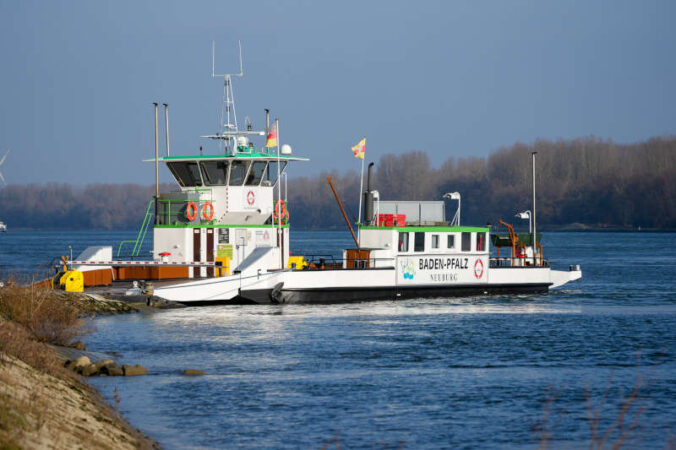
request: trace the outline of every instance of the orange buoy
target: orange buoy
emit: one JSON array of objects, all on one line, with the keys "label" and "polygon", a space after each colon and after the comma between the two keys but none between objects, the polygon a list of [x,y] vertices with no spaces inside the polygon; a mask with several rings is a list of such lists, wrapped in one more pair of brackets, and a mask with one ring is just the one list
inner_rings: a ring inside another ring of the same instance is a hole
[{"label": "orange buoy", "polygon": [[193,221],[197,218],[198,210],[197,206],[196,205],[193,201],[189,201],[186,207],[185,215],[188,220],[192,222]]},{"label": "orange buoy", "polygon": [[208,221],[213,219],[214,213],[214,207],[212,203],[213,202],[208,201],[206,202],[205,202],[202,208],[202,217],[206,220]]},{"label": "orange buoy", "polygon": [[276,203],[273,215],[273,219],[276,221],[281,220],[283,224],[287,223],[289,219],[289,213],[284,200],[281,200]]}]

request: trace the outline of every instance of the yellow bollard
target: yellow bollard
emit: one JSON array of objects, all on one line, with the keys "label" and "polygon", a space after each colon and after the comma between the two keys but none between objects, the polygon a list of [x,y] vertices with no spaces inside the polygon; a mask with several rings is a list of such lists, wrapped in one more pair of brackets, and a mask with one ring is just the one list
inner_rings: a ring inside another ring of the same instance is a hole
[{"label": "yellow bollard", "polygon": [[75,270],[69,270],[64,273],[59,282],[61,286],[65,291],[70,292],[84,292],[84,277],[81,271]]}]

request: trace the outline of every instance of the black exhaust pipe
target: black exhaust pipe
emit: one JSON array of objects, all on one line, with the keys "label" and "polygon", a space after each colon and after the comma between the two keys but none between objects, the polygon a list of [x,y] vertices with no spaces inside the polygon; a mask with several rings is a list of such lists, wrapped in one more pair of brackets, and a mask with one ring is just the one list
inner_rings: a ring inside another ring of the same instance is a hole
[{"label": "black exhaust pipe", "polygon": [[374,201],[372,191],[371,181],[372,177],[372,166],[375,164],[372,162],[368,164],[367,181],[367,189],[364,193],[364,219],[365,225],[369,226],[373,225],[374,207]]}]

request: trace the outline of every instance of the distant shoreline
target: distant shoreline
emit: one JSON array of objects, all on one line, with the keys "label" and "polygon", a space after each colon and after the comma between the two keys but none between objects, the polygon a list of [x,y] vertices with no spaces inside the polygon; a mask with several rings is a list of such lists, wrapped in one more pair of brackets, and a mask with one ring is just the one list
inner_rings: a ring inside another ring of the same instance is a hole
[{"label": "distant shoreline", "polygon": [[[676,231],[676,189],[672,180],[676,178],[676,136],[653,138],[627,146],[591,137],[555,141],[539,140],[529,145],[517,144],[497,150],[485,158],[455,158],[450,151],[444,164],[433,164],[425,151],[379,154],[371,179],[372,186],[380,192],[380,198],[399,201],[442,200],[444,193],[457,192],[462,194],[462,223],[480,225],[490,222],[496,225],[500,217],[523,229],[529,223],[515,217],[516,212],[532,209],[531,152],[537,152],[537,222],[541,231],[640,231]],[[0,187],[0,220],[6,222],[9,230],[26,227],[32,229],[111,230],[138,229],[147,214],[152,215],[151,200],[155,194],[155,186],[135,184],[91,184],[81,189],[67,183],[27,184]],[[325,178],[330,175],[341,198],[349,220],[355,223],[359,218],[361,179],[357,170],[340,172],[335,171],[312,175],[289,177],[287,207],[294,230],[344,229],[344,219]],[[444,203],[446,218],[450,218],[461,204],[449,200]],[[160,183],[160,192],[172,192],[182,188],[174,183]],[[203,185],[197,181],[195,187]]]}]

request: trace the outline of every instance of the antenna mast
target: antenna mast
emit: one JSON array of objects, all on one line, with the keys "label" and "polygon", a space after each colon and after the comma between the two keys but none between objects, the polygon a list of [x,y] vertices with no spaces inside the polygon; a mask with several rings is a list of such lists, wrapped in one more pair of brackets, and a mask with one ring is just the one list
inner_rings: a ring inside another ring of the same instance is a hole
[{"label": "antenna mast", "polygon": [[219,74],[215,72],[215,42],[212,40],[212,78],[223,77],[224,83],[222,106],[221,113],[218,122],[218,133],[214,135],[206,135],[201,137],[223,141],[223,148],[225,153],[234,154],[237,147],[237,137],[245,137],[248,142],[248,136],[264,136],[266,132],[260,131],[254,131],[248,122],[246,125],[246,130],[239,130],[238,127],[232,83],[232,77],[243,77],[241,41],[238,41],[239,59],[239,73],[229,74]]},{"label": "antenna mast", "polygon": [[232,77],[243,77],[242,53],[241,48],[241,41],[238,41],[239,59],[239,63],[240,69],[239,73],[233,74],[229,73],[223,74],[219,74],[215,73],[215,41],[212,41],[212,78],[223,77],[224,83],[221,117],[219,121],[219,135],[223,138],[225,152],[233,152],[236,144],[235,139],[238,128],[234,96],[232,85]]}]

